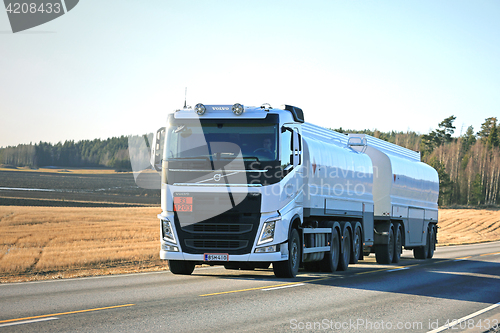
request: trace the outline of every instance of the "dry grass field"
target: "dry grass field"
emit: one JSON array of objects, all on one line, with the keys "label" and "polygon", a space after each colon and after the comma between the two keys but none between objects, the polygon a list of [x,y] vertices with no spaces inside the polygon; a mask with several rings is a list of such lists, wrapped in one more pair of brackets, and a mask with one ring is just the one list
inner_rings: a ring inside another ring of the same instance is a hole
[{"label": "dry grass field", "polygon": [[[159,259],[159,221],[156,216],[160,211],[159,207],[95,208],[79,207],[56,207],[0,206],[0,282],[34,280],[121,273],[167,269],[166,263]],[[440,245],[481,242],[487,241],[500,240],[500,210],[442,209],[440,213],[439,232],[438,237]]]},{"label": "dry grass field", "polygon": [[439,245],[445,245],[464,244],[500,240],[500,210],[488,209],[441,209],[439,212],[439,221],[438,225],[440,226],[438,237]]},{"label": "dry grass field", "polygon": [[19,280],[31,280],[47,278],[79,276],[139,271],[145,269],[164,269],[164,264],[159,258],[159,221],[156,216],[160,212],[160,208],[101,208],[0,206],[0,282]]}]

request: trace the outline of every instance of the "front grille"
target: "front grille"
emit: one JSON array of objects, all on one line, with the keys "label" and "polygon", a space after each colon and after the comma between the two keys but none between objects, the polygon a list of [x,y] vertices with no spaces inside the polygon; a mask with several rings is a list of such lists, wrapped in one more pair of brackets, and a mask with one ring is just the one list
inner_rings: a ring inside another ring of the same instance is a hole
[{"label": "front grille", "polygon": [[228,233],[237,234],[249,232],[252,230],[253,226],[252,224],[227,224],[205,223],[199,223],[191,225],[182,228],[182,230],[186,231],[190,233]]},{"label": "front grille", "polygon": [[244,249],[248,244],[248,240],[195,240],[189,239],[191,240],[185,240],[186,245],[192,248],[204,250],[215,250],[219,251],[224,250],[224,251],[233,250],[237,250]]},{"label": "front grille", "polygon": [[209,252],[221,252],[235,255],[250,253],[259,227],[260,217],[261,195],[256,193],[250,194],[232,194],[232,201],[239,204],[232,206],[226,193],[174,193],[174,196],[184,196],[192,198],[192,212],[174,212],[174,221],[183,252],[194,254],[201,254]]}]

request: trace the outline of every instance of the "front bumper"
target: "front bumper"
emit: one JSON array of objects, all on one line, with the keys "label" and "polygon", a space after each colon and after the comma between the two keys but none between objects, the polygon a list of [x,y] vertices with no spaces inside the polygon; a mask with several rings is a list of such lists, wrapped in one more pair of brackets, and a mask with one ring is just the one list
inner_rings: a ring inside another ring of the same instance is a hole
[{"label": "front bumper", "polygon": [[[239,262],[273,262],[287,260],[288,258],[288,254],[283,254],[280,252],[275,252],[273,253],[256,253],[240,255],[235,255],[229,254],[228,258],[228,262],[238,261]],[[168,260],[183,260],[203,262],[204,260],[204,254],[191,254],[179,252],[173,252],[161,250],[160,253],[160,258]],[[208,262],[206,263],[219,264],[223,264],[226,262]]]}]

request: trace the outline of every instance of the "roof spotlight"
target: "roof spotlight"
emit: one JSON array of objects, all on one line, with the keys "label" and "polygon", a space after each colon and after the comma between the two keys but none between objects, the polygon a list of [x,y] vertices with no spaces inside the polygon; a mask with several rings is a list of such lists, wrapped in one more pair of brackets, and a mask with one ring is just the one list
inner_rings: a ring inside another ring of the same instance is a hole
[{"label": "roof spotlight", "polygon": [[205,114],[206,110],[206,108],[203,104],[199,103],[195,105],[195,110],[198,115],[202,115]]},{"label": "roof spotlight", "polygon": [[235,115],[241,115],[243,113],[244,109],[243,105],[242,105],[238,103],[237,103],[232,106],[232,110]]},{"label": "roof spotlight", "polygon": [[261,105],[261,109],[265,109],[263,110],[268,111],[273,108],[272,107],[269,103],[265,103]]}]

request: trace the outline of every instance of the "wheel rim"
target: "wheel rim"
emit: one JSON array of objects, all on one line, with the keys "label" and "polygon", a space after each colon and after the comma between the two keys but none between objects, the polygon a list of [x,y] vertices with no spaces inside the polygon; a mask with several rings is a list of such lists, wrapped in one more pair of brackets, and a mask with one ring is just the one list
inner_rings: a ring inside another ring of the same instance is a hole
[{"label": "wheel rim", "polygon": [[392,228],[391,227],[389,234],[388,254],[391,260],[394,256],[394,233]]},{"label": "wheel rim", "polygon": [[293,242],[292,244],[291,255],[291,259],[292,267],[296,267],[298,259],[298,246],[296,242]]},{"label": "wheel rim", "polygon": [[332,241],[331,258],[333,264],[335,265],[338,263],[339,255],[339,239],[337,235],[336,237],[334,237]]},{"label": "wheel rim", "polygon": [[360,252],[360,241],[361,237],[359,227],[356,231],[354,241],[354,254],[355,258],[359,258]]},{"label": "wheel rim", "polygon": [[399,253],[401,249],[402,245],[402,238],[400,229],[398,229],[397,236],[396,245],[396,249],[398,252]]},{"label": "wheel rim", "polygon": [[343,254],[343,258],[345,263],[348,263],[350,258],[350,238],[349,234],[347,234],[344,240]]},{"label": "wheel rim", "polygon": [[429,233],[429,243],[428,254],[433,254],[434,248],[434,229],[435,228],[431,227],[429,229],[428,235]]}]

